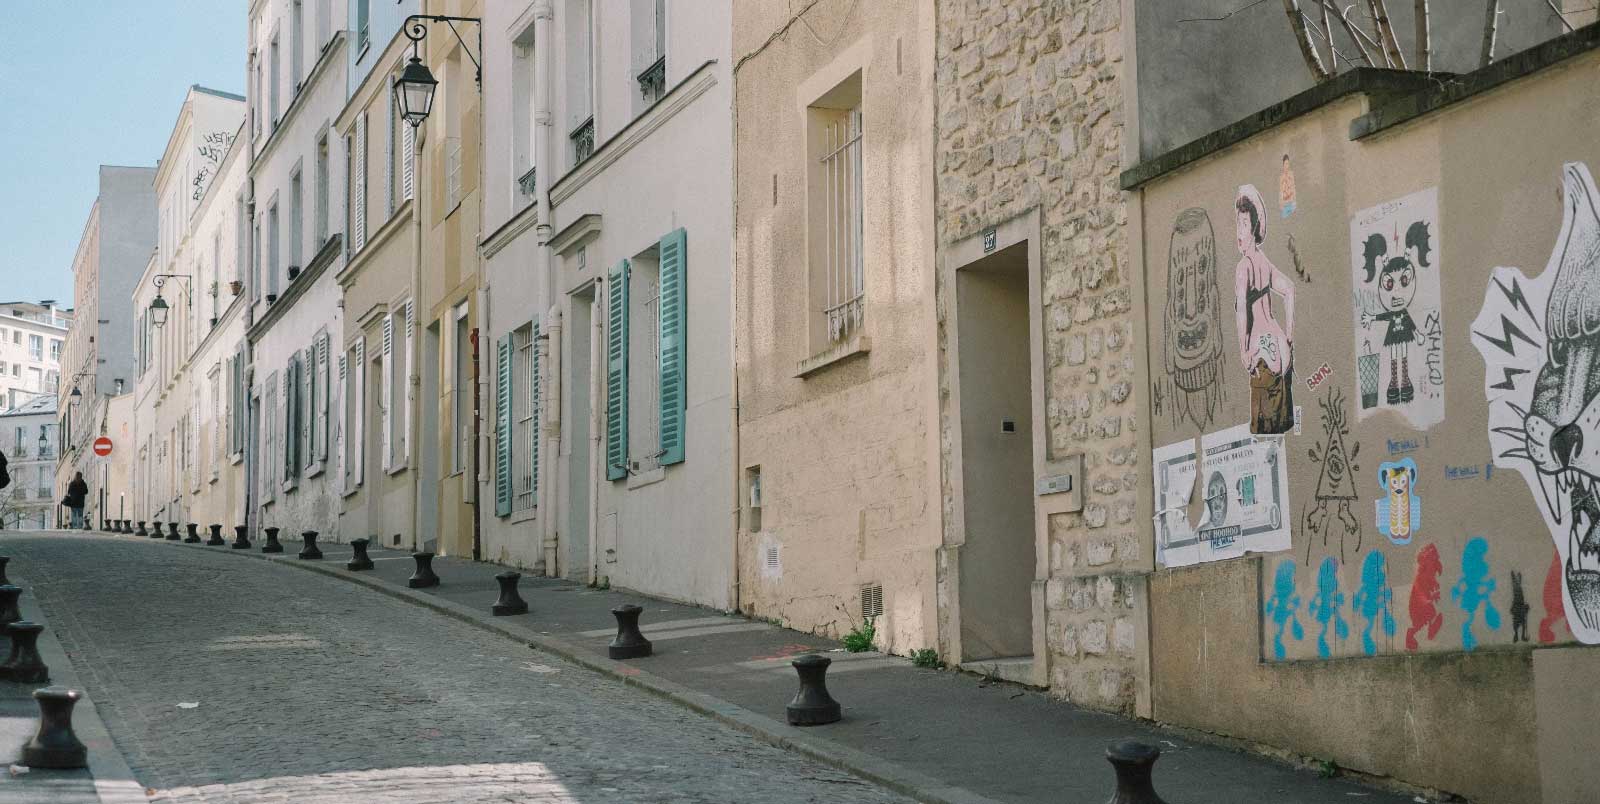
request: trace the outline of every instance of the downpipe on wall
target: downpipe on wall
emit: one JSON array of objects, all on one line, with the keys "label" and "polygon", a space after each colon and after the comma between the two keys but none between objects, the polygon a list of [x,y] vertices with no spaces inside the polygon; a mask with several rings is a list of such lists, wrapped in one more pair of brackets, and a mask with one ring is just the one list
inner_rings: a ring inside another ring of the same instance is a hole
[{"label": "downpipe on wall", "polygon": [[547,312],[545,330],[547,354],[545,365],[549,377],[541,411],[544,415],[544,456],[541,465],[545,475],[539,492],[545,497],[541,517],[546,577],[559,577],[558,564],[559,531],[556,525],[555,501],[560,474],[556,467],[561,453],[562,433],[561,395],[562,387],[563,314],[559,304],[552,304]]},{"label": "downpipe on wall", "polygon": [[602,449],[603,442],[602,421],[603,412],[602,403],[603,398],[602,383],[603,325],[604,317],[600,311],[606,310],[606,288],[604,277],[597,276],[591,315],[589,393],[590,472],[584,482],[590,483],[588,527],[588,581],[592,586],[599,581],[598,535],[599,531],[599,494],[602,474],[605,470],[605,458]]}]

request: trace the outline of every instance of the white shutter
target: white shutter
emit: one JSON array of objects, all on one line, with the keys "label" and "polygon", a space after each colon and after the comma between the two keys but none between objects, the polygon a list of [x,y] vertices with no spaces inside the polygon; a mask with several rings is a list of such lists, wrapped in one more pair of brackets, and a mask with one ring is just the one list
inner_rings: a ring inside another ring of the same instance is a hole
[{"label": "white shutter", "polygon": [[414,188],[415,162],[415,128],[408,123],[402,123],[402,175],[401,179],[402,189],[402,198],[407,199],[413,198]]},{"label": "white shutter", "polygon": [[[344,432],[348,424],[344,424],[340,428],[335,447],[337,455],[337,474],[343,484],[348,487],[349,483],[348,464],[346,460]],[[341,351],[338,358],[338,366],[339,400],[341,406],[347,406],[348,393],[347,376],[347,355]],[[346,421],[345,416],[340,416],[341,423]]]},{"label": "white shutter", "polygon": [[396,145],[395,128],[397,116],[396,111],[396,101],[391,92],[386,115],[384,189],[386,204],[386,216],[392,214],[397,204],[395,194],[396,185],[395,156]]},{"label": "white shutter", "polygon": [[366,166],[367,154],[367,117],[364,111],[356,120],[354,138],[355,155],[350,167],[355,175],[348,177],[353,194],[352,224],[353,228],[351,248],[352,252],[359,251],[364,247],[366,240],[367,208]]},{"label": "white shutter", "polygon": [[393,361],[393,316],[385,314],[382,327],[382,368],[380,394],[380,418],[382,429],[383,465],[386,471],[394,468],[393,417],[392,407],[393,399],[392,389],[394,372]]},{"label": "white shutter", "polygon": [[330,379],[331,371],[329,359],[329,334],[323,333],[318,341],[319,403],[319,436],[317,454],[318,460],[327,461],[332,420],[331,409],[332,391]]},{"label": "white shutter", "polygon": [[351,367],[354,375],[355,410],[353,439],[355,447],[352,453],[354,464],[353,470],[354,484],[360,486],[364,480],[365,430],[365,376],[365,337],[356,342],[355,365]]},{"label": "white shutter", "polygon": [[408,465],[410,456],[409,443],[412,406],[415,404],[409,375],[413,374],[415,316],[413,300],[407,300],[405,307],[406,328],[404,350],[404,371],[402,378],[405,390],[401,415],[400,450],[403,461]]}]

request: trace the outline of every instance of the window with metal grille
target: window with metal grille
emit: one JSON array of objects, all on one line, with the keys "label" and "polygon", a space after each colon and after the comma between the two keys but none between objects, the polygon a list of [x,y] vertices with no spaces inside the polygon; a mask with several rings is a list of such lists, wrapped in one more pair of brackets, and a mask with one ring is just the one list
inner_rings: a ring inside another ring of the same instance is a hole
[{"label": "window with metal grille", "polygon": [[862,116],[859,107],[836,116],[824,125],[824,153],[820,158],[822,192],[825,205],[823,224],[823,312],[829,341],[840,341],[859,330],[862,322],[864,287],[862,252]]},{"label": "window with metal grille", "polygon": [[629,468],[634,474],[658,469],[663,453],[660,441],[660,295],[659,250],[654,246],[631,260],[629,281],[630,325],[629,396]]},{"label": "window with metal grille", "polygon": [[531,323],[514,331],[512,339],[514,358],[512,369],[512,397],[513,445],[511,462],[514,481],[514,510],[525,510],[533,508],[535,504],[533,461],[532,457],[537,446],[536,408],[534,402],[534,390],[538,381],[534,373],[535,364],[533,327]]}]

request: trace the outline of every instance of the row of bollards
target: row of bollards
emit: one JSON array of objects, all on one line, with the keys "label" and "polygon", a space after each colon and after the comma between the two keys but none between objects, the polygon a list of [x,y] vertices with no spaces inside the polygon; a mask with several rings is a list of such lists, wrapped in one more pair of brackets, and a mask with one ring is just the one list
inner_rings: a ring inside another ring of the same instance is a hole
[{"label": "row of bollards", "polygon": [[[59,687],[45,687],[34,690],[32,694],[40,709],[40,721],[35,734],[22,748],[20,763],[30,768],[51,769],[71,769],[87,767],[87,749],[77,737],[72,726],[73,707],[82,695],[79,691]],[[22,619],[19,607],[21,588],[10,583],[5,573],[11,558],[0,555],[0,628],[8,637],[9,653],[0,666],[0,681],[31,684],[49,683],[49,671],[38,649],[38,640],[44,629],[43,625]],[[109,531],[132,533],[131,520],[107,520],[104,528]]]}]

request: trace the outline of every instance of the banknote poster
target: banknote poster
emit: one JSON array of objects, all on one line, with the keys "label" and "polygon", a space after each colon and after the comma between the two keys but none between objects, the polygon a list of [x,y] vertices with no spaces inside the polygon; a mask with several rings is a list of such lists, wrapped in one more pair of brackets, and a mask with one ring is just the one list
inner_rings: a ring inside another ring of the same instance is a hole
[{"label": "banknote poster", "polygon": [[[1290,548],[1288,484],[1284,437],[1252,434],[1247,424],[1203,435],[1197,462],[1191,442],[1175,444],[1154,451],[1159,525],[1157,535],[1158,562],[1169,568]],[[1191,526],[1186,513],[1187,495],[1197,486],[1203,505],[1198,524]]]}]

